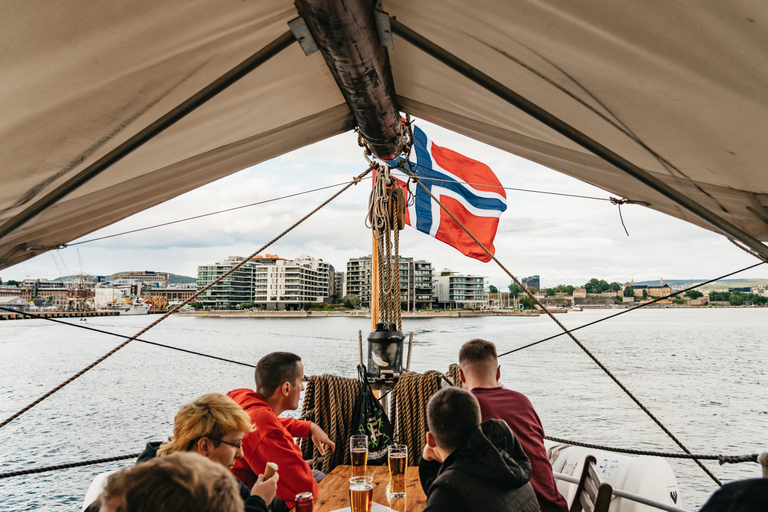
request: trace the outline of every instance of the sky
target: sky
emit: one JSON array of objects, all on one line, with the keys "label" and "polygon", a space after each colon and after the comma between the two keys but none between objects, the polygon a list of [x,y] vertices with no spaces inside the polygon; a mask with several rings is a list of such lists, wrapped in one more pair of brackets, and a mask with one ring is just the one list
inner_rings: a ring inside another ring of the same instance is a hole
[{"label": "sky", "polygon": [[[607,201],[507,190],[507,210],[501,217],[495,242],[497,258],[518,278],[539,274],[543,288],[563,284],[581,285],[593,277],[617,282],[669,279],[710,279],[748,266],[758,261],[717,234],[638,205],[623,205],[621,211],[629,236],[624,232],[617,207]],[[132,270],[153,270],[196,277],[198,265],[210,264],[234,256],[248,256],[341,188],[337,187],[173,225],[67,247],[0,271],[0,279],[50,278],[83,271],[97,276]],[[80,239],[87,240],[346,182],[367,167],[354,133],[349,132],[254,166],[135,215]],[[343,272],[348,259],[371,254],[371,234],[365,226],[370,181],[353,187],[264,252],[290,259],[304,254],[325,260]],[[418,124],[438,144],[490,165],[504,186],[608,199],[609,193],[534,163],[420,120]],[[465,257],[456,250],[408,226],[401,234],[401,255],[431,261],[437,271],[447,268],[458,272],[488,277],[490,285],[505,287],[512,281],[494,262],[484,263]],[[737,278],[768,278],[768,269],[760,267],[732,277]]]}]

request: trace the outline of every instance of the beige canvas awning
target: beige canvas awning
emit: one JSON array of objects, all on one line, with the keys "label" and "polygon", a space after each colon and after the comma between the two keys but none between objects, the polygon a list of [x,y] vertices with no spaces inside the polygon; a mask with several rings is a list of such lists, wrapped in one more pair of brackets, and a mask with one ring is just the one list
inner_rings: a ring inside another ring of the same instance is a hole
[{"label": "beige canvas awning", "polygon": [[[384,2],[382,8],[404,25],[528,99],[754,237],[768,241],[768,174],[762,170],[768,159],[768,145],[761,141],[768,125],[768,11],[758,1],[704,2],[561,2],[421,0]],[[277,0],[162,2],[69,1],[44,3],[8,0],[0,8],[0,224],[5,223],[281,35],[298,14],[292,2]],[[307,57],[295,43],[183,119],[0,240],[0,268],[4,268],[224,176],[351,128],[350,112],[319,51]],[[544,165],[679,218],[713,229],[709,224],[520,111],[397,36],[389,55],[399,105],[411,114]]]}]

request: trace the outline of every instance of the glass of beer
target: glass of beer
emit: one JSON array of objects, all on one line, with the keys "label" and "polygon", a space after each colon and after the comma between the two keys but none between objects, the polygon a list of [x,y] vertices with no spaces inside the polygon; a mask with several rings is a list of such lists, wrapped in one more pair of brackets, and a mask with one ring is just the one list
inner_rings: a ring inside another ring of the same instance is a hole
[{"label": "glass of beer", "polygon": [[352,435],[350,441],[350,452],[352,464],[352,475],[353,477],[366,475],[368,452],[368,436],[364,434]]},{"label": "glass of beer", "polygon": [[388,494],[390,498],[403,498],[406,494],[405,474],[407,463],[407,446],[402,444],[393,444],[388,447],[388,462],[390,477],[390,481]]},{"label": "glass of beer", "polygon": [[357,476],[350,479],[349,492],[350,496],[351,512],[371,512],[372,505],[373,485],[373,478],[366,476]]}]

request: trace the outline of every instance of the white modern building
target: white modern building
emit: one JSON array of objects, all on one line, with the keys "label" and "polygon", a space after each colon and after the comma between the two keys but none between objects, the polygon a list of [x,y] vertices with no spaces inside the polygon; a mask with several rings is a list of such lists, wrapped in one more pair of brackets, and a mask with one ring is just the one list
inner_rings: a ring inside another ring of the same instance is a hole
[{"label": "white modern building", "polygon": [[[331,294],[331,276],[334,270],[333,265],[307,255],[291,260],[281,258],[276,255],[266,255],[247,262],[219,283],[199,296],[197,301],[206,306],[219,309],[251,302],[257,309],[297,309],[311,302],[322,302],[328,300]],[[244,260],[244,257],[232,256],[224,261],[198,267],[198,289],[202,288]]]},{"label": "white modern building", "polygon": [[434,300],[438,308],[452,308],[479,309],[489,306],[488,281],[487,277],[460,274],[444,268],[434,280]]}]

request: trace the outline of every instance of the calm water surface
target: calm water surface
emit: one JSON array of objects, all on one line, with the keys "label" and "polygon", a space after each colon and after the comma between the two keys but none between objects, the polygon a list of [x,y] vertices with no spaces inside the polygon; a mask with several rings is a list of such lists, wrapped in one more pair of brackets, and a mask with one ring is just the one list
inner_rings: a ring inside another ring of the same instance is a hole
[{"label": "calm water surface", "polygon": [[[658,309],[633,312],[577,332],[577,337],[695,454],[746,454],[768,450],[768,402],[766,395],[768,352],[764,346],[768,309]],[[80,378],[0,430],[0,472],[4,472],[139,452],[147,441],[164,439],[171,433],[173,417],[180,405],[206,392],[252,386],[252,369],[134,342]],[[501,359],[503,383],[530,397],[549,435],[616,446],[679,452],[673,442],[565,335]],[[370,320],[360,318],[250,319],[170,318],[145,334],[142,338],[253,364],[264,354],[278,349],[301,354],[307,375],[330,373],[354,378],[357,359],[357,330],[370,331]],[[118,338],[43,321],[0,322],[0,420],[8,417],[121,343]],[[463,342],[478,337],[493,340],[501,353],[559,332],[549,318],[480,318],[404,319],[404,331],[414,331],[413,370],[448,369]],[[0,510],[79,510],[85,491],[95,474],[121,466],[115,463],[0,480]],[[677,476],[684,509],[697,510],[717,486],[692,462],[670,461]],[[98,317],[82,324],[132,336],[154,317]],[[721,465],[706,463],[723,482],[761,476],[758,464]],[[609,315],[612,311],[598,310],[557,316],[570,328]]]}]

